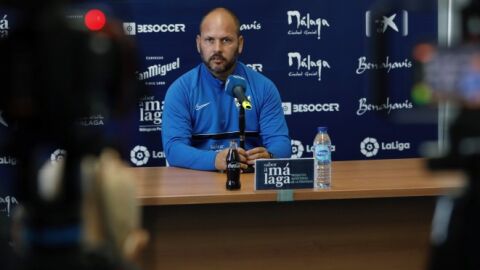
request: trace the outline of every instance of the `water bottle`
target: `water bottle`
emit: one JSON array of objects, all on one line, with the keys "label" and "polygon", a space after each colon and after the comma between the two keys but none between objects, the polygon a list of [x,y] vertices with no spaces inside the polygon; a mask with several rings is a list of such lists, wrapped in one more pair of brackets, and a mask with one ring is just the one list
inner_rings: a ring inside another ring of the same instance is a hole
[{"label": "water bottle", "polygon": [[227,177],[226,186],[227,190],[235,190],[240,189],[241,185],[240,180],[240,167],[241,169],[239,157],[237,149],[237,145],[235,141],[230,141],[230,145],[226,159],[227,169]]},{"label": "water bottle", "polygon": [[313,142],[314,152],[314,188],[319,189],[323,189],[330,188],[331,184],[331,141],[329,136],[327,132],[327,127],[318,127],[317,130],[318,132]]}]

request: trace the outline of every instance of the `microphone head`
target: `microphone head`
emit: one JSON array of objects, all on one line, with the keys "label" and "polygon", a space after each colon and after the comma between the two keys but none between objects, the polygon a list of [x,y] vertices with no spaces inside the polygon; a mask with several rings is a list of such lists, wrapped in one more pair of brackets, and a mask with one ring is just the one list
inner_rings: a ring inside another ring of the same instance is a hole
[{"label": "microphone head", "polygon": [[227,78],[227,80],[225,86],[225,92],[229,95],[233,97],[236,97],[234,90],[236,87],[241,87],[245,92],[246,86],[246,82],[245,78],[242,77],[237,75],[229,75]]}]

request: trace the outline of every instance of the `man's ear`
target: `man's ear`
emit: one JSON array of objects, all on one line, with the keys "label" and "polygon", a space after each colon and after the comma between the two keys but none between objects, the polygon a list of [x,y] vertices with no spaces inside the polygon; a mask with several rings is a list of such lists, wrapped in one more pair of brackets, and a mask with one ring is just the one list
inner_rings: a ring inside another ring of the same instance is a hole
[{"label": "man's ear", "polygon": [[136,261],[140,255],[147,245],[150,239],[150,235],[146,230],[142,229],[133,229],[127,236],[123,244],[123,250],[122,250],[126,260],[131,261]]},{"label": "man's ear", "polygon": [[238,52],[240,55],[243,51],[244,39],[242,35],[240,35],[239,38],[239,43]]},{"label": "man's ear", "polygon": [[197,34],[196,39],[197,52],[200,53],[200,46],[201,38],[199,34],[198,36]]}]

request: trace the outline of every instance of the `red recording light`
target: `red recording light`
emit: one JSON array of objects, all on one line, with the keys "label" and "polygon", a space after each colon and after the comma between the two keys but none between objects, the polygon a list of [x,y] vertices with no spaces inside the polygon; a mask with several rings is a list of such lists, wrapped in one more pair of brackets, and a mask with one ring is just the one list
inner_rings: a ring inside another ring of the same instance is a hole
[{"label": "red recording light", "polygon": [[100,30],[105,26],[106,20],[105,14],[101,11],[97,9],[93,9],[88,11],[85,15],[84,21],[87,28],[92,31],[96,31]]}]

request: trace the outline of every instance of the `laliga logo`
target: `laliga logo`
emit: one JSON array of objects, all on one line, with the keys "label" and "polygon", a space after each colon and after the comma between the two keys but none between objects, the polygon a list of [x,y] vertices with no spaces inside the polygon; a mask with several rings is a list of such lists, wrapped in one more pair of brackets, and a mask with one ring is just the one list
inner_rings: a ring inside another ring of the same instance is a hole
[{"label": "laliga logo", "polygon": [[51,163],[55,163],[66,158],[67,154],[66,150],[62,149],[57,149],[51,154],[50,159]]},{"label": "laliga logo", "polygon": [[386,151],[401,151],[410,149],[410,143],[406,142],[404,143],[397,141],[385,143],[386,142],[381,142],[381,144],[377,143],[379,142],[374,138],[367,137],[361,142],[360,147],[361,153],[367,157],[372,157],[378,154],[379,149]]},{"label": "laliga logo", "polygon": [[376,156],[379,150],[379,145],[378,141],[374,138],[367,137],[362,141],[360,145],[361,153],[367,157],[371,157]]},{"label": "laliga logo", "polygon": [[0,156],[0,165],[8,165],[15,166],[17,163],[17,159],[9,156]]},{"label": "laliga logo", "polygon": [[292,153],[291,158],[301,158],[303,154],[304,150],[304,147],[301,141],[295,140],[291,140]]},{"label": "laliga logo", "polygon": [[130,155],[131,162],[137,166],[141,166],[146,164],[148,161],[150,157],[150,154],[148,150],[145,146],[141,146],[137,145],[131,150]]},{"label": "laliga logo", "polygon": [[[376,27],[375,32],[381,34],[385,33],[389,28],[396,32],[400,32],[398,25],[394,21],[397,15],[396,13],[392,15],[388,16],[383,16],[379,19],[374,19],[373,23],[372,25],[371,11],[367,11],[365,14],[365,23],[366,23],[365,27],[366,36],[371,38],[372,34],[372,28],[374,28],[374,23]],[[408,12],[402,9],[401,16],[401,33],[403,37],[408,36]]]}]

